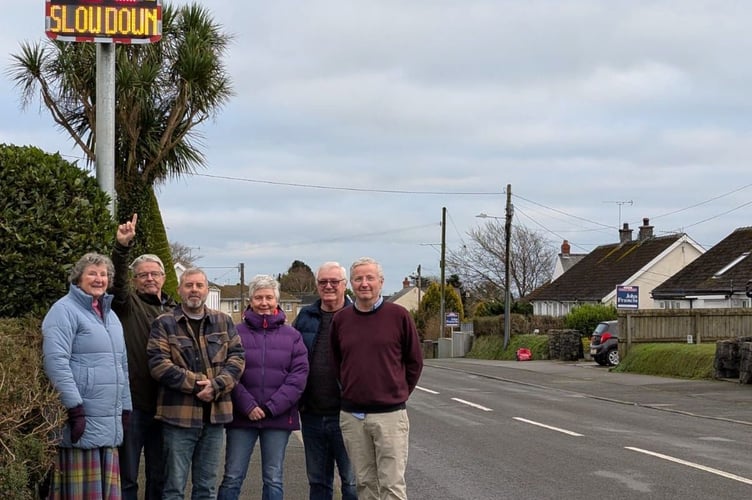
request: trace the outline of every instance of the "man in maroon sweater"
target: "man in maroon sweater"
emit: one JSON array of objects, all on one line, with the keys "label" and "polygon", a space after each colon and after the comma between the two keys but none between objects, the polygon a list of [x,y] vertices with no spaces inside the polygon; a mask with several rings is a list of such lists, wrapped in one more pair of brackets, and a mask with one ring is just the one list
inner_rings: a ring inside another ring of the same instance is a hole
[{"label": "man in maroon sweater", "polygon": [[405,403],[416,386],[423,366],[422,352],[416,328],[409,312],[401,306],[383,301],[381,294],[384,279],[382,266],[372,258],[364,257],[355,261],[350,268],[350,281],[355,297],[354,305],[343,309],[334,316],[331,333],[331,347],[335,370],[342,392],[340,423],[345,444],[355,472],[359,500],[407,499],[404,475],[408,456],[409,422]]}]

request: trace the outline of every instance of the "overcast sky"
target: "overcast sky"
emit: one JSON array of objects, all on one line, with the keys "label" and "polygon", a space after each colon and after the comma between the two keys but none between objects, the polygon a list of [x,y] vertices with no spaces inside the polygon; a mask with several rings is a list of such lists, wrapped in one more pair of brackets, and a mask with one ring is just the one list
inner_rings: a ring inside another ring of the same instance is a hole
[{"label": "overcast sky", "polygon": [[[158,191],[169,238],[194,248],[211,279],[222,284],[239,281],[238,263],[245,263],[246,279],[258,273],[281,274],[297,259],[314,269],[324,260],[338,260],[346,266],[364,254],[383,262],[386,276],[385,294],[399,290],[402,279],[421,265],[424,275],[439,275],[442,206],[447,208],[446,247],[456,250],[468,242],[467,231],[486,222],[476,214],[504,217],[506,184],[512,184],[514,222],[540,232],[557,249],[566,238],[576,253],[587,253],[597,245],[618,242],[618,228],[626,221],[635,231],[647,216],[657,235],[684,231],[707,250],[738,227],[751,225],[752,207],[752,30],[752,3],[737,1],[576,1],[435,0],[321,1],[199,0],[234,38],[226,61],[236,94],[214,122],[201,128],[208,167],[192,177],[170,182]],[[22,112],[19,93],[4,73],[0,81],[0,143],[34,145],[72,160],[82,157],[37,101]],[[4,71],[22,41],[44,40],[44,2],[37,0],[4,4],[5,29],[0,34]]]}]

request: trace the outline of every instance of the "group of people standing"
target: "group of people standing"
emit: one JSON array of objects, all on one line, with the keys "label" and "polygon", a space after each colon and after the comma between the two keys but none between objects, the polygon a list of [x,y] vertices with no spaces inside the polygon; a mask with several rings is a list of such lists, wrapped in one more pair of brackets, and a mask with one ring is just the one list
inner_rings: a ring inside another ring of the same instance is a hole
[{"label": "group of people standing", "polygon": [[[372,258],[357,259],[349,269],[354,302],[346,295],[347,271],[335,261],[322,264],[316,273],[318,301],[301,309],[291,326],[279,305],[280,285],[271,275],[257,275],[249,285],[250,301],[237,326],[228,315],[205,306],[210,289],[206,274],[196,267],[185,271],[178,282],[179,305],[163,290],[165,267],[155,254],[140,255],[128,266],[129,250],[136,235],[137,216],[118,226],[112,258],[96,253],[85,254],[71,269],[69,293],[53,305],[42,323],[45,370],[68,412],[52,474],[49,499],[137,499],[140,458],[144,456],[145,486],[142,499],[183,500],[190,475],[193,499],[238,499],[257,440],[260,445],[263,500],[283,499],[283,473],[285,453],[292,430],[302,430],[310,500],[333,498],[335,466],[339,474],[342,500],[407,499],[404,475],[408,452],[409,423],[405,405],[422,371],[422,353],[414,321],[404,308],[382,300],[383,272],[380,264]],[[224,448],[224,471],[219,481]]]}]

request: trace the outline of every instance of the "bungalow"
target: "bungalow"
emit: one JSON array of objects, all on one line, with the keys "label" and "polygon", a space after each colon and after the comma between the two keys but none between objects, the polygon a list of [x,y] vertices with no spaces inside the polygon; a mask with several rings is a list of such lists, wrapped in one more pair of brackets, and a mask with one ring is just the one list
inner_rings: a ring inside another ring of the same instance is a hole
[{"label": "bungalow", "polygon": [[654,308],[650,292],[668,278],[702,255],[704,249],[684,233],[657,237],[653,233],[653,226],[649,225],[649,219],[644,218],[637,240],[632,240],[632,231],[626,222],[619,231],[620,243],[599,246],[582,258],[557,278],[530,293],[524,300],[532,304],[535,315],[565,316],[573,307],[583,304],[616,304],[616,289],[619,284],[638,287],[638,308]]},{"label": "bungalow", "polygon": [[737,229],[690,264],[654,289],[652,293],[654,308],[667,309],[726,308],[751,307],[750,295],[752,290],[752,226]]},{"label": "bungalow", "polygon": [[403,281],[403,288],[399,291],[385,298],[385,300],[400,305],[409,311],[413,312],[418,310],[421,299],[424,294],[419,287],[411,285],[410,280],[406,277]]}]

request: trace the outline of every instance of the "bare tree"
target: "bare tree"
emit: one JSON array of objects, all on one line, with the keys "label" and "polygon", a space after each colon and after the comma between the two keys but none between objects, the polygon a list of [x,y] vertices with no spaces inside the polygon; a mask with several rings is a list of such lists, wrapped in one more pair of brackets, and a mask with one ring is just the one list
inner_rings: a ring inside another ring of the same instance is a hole
[{"label": "bare tree", "polygon": [[169,245],[173,262],[181,264],[188,268],[195,266],[197,261],[203,257],[202,255],[193,255],[193,247],[188,246],[178,242],[171,242]]},{"label": "bare tree", "polygon": [[[486,222],[481,227],[474,228],[467,233],[471,241],[468,245],[447,252],[446,263],[449,272],[457,274],[461,279],[466,289],[471,291],[474,296],[503,301],[505,288],[505,246],[504,223],[495,219]],[[549,280],[553,272],[556,253],[555,247],[540,234],[523,226],[513,225],[511,240],[510,263],[511,292],[514,297],[519,299]]]}]

